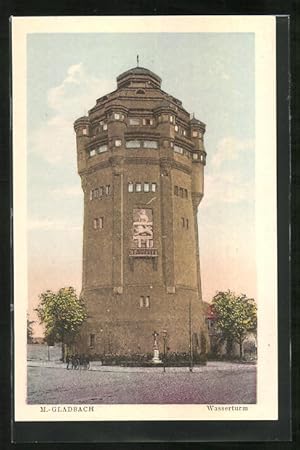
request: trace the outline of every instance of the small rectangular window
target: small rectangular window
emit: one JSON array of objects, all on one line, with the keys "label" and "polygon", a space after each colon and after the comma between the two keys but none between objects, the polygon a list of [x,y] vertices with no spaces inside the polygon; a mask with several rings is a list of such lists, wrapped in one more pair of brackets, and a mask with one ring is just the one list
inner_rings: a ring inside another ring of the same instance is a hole
[{"label": "small rectangular window", "polygon": [[94,193],[93,194],[94,198],[98,198],[99,194],[99,191],[97,187],[95,190],[94,188]]},{"label": "small rectangular window", "polygon": [[90,334],[89,339],[89,347],[94,347],[95,343],[95,334]]},{"label": "small rectangular window", "polygon": [[145,307],[148,308],[150,307],[150,298],[151,297],[147,296],[145,298]]},{"label": "small rectangular window", "polygon": [[188,230],[189,226],[189,221],[190,220],[186,219],[186,227]]},{"label": "small rectangular window", "polygon": [[103,121],[105,120],[102,120],[99,122],[100,126],[103,126],[105,122]]},{"label": "small rectangular window", "polygon": [[96,155],[96,151],[97,150],[93,149],[91,151],[90,149],[89,155],[90,153],[90,157],[92,157]]},{"label": "small rectangular window", "polygon": [[118,113],[114,113],[114,119],[116,120],[120,120],[120,114]]},{"label": "small rectangular window", "polygon": [[97,229],[99,224],[99,222],[98,218],[95,218],[93,222],[93,225],[94,229]]},{"label": "small rectangular window", "polygon": [[178,132],[178,128],[179,130],[178,125],[174,125],[176,126],[174,127],[176,132]]},{"label": "small rectangular window", "polygon": [[140,305],[140,308],[143,308],[144,306],[144,298],[142,295],[140,298],[140,303],[139,301]]},{"label": "small rectangular window", "polygon": [[180,187],[179,190],[179,195],[182,199],[183,197],[183,192],[184,192],[183,188]]},{"label": "small rectangular window", "polygon": [[99,197],[103,196],[104,192],[104,187],[102,186],[100,186],[99,191]]},{"label": "small rectangular window", "polygon": [[105,218],[101,217],[99,219],[99,227],[101,230],[104,226],[104,219]]},{"label": "small rectangular window", "polygon": [[130,118],[129,121],[129,125],[133,125],[135,126],[140,124],[140,120],[135,118]]},{"label": "small rectangular window", "polygon": [[93,198],[93,190],[90,190],[89,197],[90,200],[94,199]]},{"label": "small rectangular window", "polygon": [[193,131],[192,133],[192,137],[198,137],[198,132],[197,131]]},{"label": "small rectangular window", "polygon": [[83,135],[87,135],[87,129],[85,128],[82,130],[83,134]]},{"label": "small rectangular window", "polygon": [[146,148],[156,148],[154,149],[158,148],[158,144],[157,141],[144,141],[143,145],[145,149]]},{"label": "small rectangular window", "polygon": [[156,192],[157,188],[157,184],[156,183],[152,183],[151,186],[151,190],[152,192]]},{"label": "small rectangular window", "polygon": [[144,192],[149,192],[150,190],[150,184],[148,182],[144,182]]},{"label": "small rectangular window", "polygon": [[184,194],[185,198],[188,198],[188,190],[186,189],[184,189]]},{"label": "small rectangular window", "polygon": [[174,145],[174,150],[176,153],[183,154],[183,148],[180,147],[176,145]]},{"label": "small rectangular window", "polygon": [[186,129],[185,131],[184,129],[182,134],[185,136],[186,136]]},{"label": "small rectangular window", "polygon": [[183,229],[185,226],[185,218],[183,217],[181,219]]},{"label": "small rectangular window", "polygon": [[198,159],[198,154],[197,153],[193,153],[193,159],[196,160]]},{"label": "small rectangular window", "polygon": [[126,142],[126,148],[140,148],[141,146],[141,142],[137,140],[131,140]]},{"label": "small rectangular window", "polygon": [[178,186],[174,186],[174,194],[178,196]]},{"label": "small rectangular window", "polygon": [[170,123],[173,123],[173,116],[170,116],[169,121],[170,119]]},{"label": "small rectangular window", "polygon": [[109,195],[110,193],[110,185],[106,185],[105,190],[106,195]]},{"label": "small rectangular window", "polygon": [[129,182],[128,185],[128,192],[132,193],[133,191],[134,193],[134,184],[131,182]]},{"label": "small rectangular window", "polygon": [[136,183],[135,187],[135,191],[137,192],[141,192],[142,190],[142,184],[140,183]]},{"label": "small rectangular window", "polygon": [[105,144],[98,147],[98,153],[102,153],[107,151],[108,149],[108,148],[107,144]]},{"label": "small rectangular window", "polygon": [[122,144],[122,140],[118,139],[116,139],[115,142],[115,147],[120,147]]},{"label": "small rectangular window", "polygon": [[106,131],[107,129],[107,124],[104,124],[103,126],[103,130]]}]

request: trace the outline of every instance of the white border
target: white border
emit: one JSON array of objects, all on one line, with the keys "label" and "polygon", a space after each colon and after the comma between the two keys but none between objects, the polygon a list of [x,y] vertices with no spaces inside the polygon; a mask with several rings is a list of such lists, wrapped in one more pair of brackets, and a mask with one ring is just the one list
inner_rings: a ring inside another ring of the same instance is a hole
[{"label": "white border", "polygon": [[[12,18],[13,121],[13,158],[14,190],[13,194],[14,214],[14,248],[15,338],[15,421],[75,421],[142,420],[274,420],[278,419],[277,336],[277,216],[276,193],[276,59],[275,16],[160,16],[158,17],[58,17]],[[259,352],[257,405],[248,405],[248,411],[242,413],[233,411],[225,413],[221,411],[209,413],[206,405],[94,405],[94,412],[81,414],[77,413],[40,413],[40,405],[26,405],[26,313],[27,305],[24,299],[24,294],[27,290],[27,244],[26,221],[27,217],[26,170],[26,42],[28,33],[53,33],[60,33],[122,33],[212,32],[250,32],[255,33],[255,46],[256,126],[256,237],[257,259],[257,298],[259,315],[258,326],[258,344]]]}]

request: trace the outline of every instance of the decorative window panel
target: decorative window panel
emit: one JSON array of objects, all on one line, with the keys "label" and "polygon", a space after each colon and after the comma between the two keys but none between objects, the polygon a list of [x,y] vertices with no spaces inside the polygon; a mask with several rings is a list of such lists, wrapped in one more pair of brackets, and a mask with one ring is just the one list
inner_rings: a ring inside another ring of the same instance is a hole
[{"label": "decorative window panel", "polygon": [[133,209],[133,237],[132,235],[133,242],[133,246],[140,249],[144,248],[146,249],[153,248],[153,220],[152,209]]}]

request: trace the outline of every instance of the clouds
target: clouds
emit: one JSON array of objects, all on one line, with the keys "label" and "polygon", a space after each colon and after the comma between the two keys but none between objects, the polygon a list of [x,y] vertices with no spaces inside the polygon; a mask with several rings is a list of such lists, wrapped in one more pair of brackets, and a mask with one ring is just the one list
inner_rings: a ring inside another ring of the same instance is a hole
[{"label": "clouds", "polygon": [[254,191],[254,178],[249,161],[254,161],[254,141],[251,139],[239,139],[233,136],[228,136],[220,139],[217,144],[215,152],[210,159],[207,167],[208,169],[205,175],[205,194],[203,202],[205,206],[216,206],[216,204],[236,204],[253,201]]},{"label": "clouds", "polygon": [[35,218],[28,220],[27,227],[29,231],[38,231],[36,230],[45,231],[63,231],[67,232],[74,231],[82,231],[82,225],[80,224],[78,225],[71,222],[71,223],[66,220],[53,219],[51,220],[47,218],[40,219],[38,218]]},{"label": "clouds", "polygon": [[52,165],[63,164],[69,164],[73,167],[76,160],[76,152],[75,137],[73,129],[73,122],[79,117],[87,114],[88,109],[92,107],[95,103],[96,99],[109,91],[113,90],[115,86],[112,80],[108,80],[97,78],[92,74],[88,73],[82,63],[78,63],[70,66],[60,84],[52,87],[45,94],[47,99],[48,111],[45,111],[45,119],[39,127],[29,131],[29,146],[28,150]]},{"label": "clouds", "polygon": [[242,158],[245,151],[254,151],[254,141],[251,139],[244,139],[244,140],[236,138],[232,136],[228,136],[230,137],[225,137],[220,140],[217,145],[216,150],[213,156],[211,161],[212,165],[215,169],[219,169],[222,165],[223,162],[228,161],[236,160]]}]

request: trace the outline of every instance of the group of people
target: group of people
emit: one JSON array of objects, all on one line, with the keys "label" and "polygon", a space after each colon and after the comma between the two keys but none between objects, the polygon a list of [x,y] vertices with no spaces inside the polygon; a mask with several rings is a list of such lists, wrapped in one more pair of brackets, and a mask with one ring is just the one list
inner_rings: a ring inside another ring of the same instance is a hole
[{"label": "group of people", "polygon": [[76,354],[71,355],[67,355],[66,360],[67,366],[67,370],[71,369],[75,369],[74,370],[83,368],[84,369],[89,369],[90,367],[90,361],[87,355],[81,354],[80,355],[76,353]]}]

